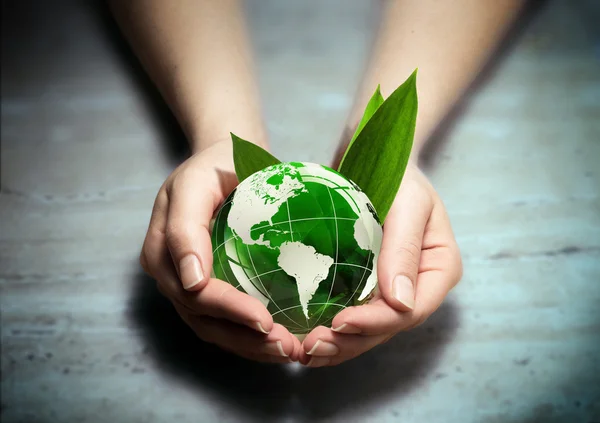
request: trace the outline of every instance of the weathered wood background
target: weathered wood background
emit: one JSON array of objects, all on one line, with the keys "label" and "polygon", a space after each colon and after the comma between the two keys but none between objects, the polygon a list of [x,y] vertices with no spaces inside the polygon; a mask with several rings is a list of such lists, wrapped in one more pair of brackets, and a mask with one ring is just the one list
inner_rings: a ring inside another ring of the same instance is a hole
[{"label": "weathered wood background", "polygon": [[[1,397],[3,422],[235,422],[239,421],[464,422],[585,422],[600,419],[600,9],[596,1],[550,1],[542,3],[440,137],[426,160],[427,171],[447,204],[464,257],[466,276],[441,309],[425,325],[356,360],[336,368],[303,371],[295,367],[268,367],[236,360],[195,342],[141,272],[136,260],[157,188],[185,153],[181,134],[125,47],[109,18],[87,2],[28,1],[3,1],[2,55],[0,243],[1,322],[2,326]],[[281,158],[327,162],[340,134],[377,20],[376,3],[343,0],[290,2],[250,1],[249,13],[259,64],[266,114],[275,152]]]}]

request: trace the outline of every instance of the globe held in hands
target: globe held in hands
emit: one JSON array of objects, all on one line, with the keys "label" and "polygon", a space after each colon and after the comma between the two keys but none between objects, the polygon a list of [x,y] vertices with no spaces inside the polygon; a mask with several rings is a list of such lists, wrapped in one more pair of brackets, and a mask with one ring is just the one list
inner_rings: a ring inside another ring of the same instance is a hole
[{"label": "globe held in hands", "polygon": [[289,162],[276,164],[253,174],[241,182],[218,210],[212,232],[213,254],[213,276],[232,284],[238,289],[260,300],[273,316],[274,321],[283,325],[292,333],[301,337],[319,325],[330,326],[334,316],[346,307],[363,304],[369,299],[377,285],[376,267],[382,239],[382,226],[370,201],[358,186],[334,170],[321,165],[310,163]]}]

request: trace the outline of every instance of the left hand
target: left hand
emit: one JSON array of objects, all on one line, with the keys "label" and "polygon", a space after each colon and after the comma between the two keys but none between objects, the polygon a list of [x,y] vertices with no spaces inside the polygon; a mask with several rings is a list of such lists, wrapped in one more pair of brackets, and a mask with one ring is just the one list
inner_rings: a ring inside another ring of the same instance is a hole
[{"label": "left hand", "polygon": [[416,166],[408,165],[400,188],[384,224],[382,247],[378,262],[379,289],[368,304],[343,309],[333,320],[332,329],[321,326],[313,330],[304,340],[300,362],[311,367],[333,366],[358,356],[378,345],[386,342],[399,332],[409,330],[423,323],[441,304],[448,293],[462,277],[462,264],[459,250],[443,203],[428,180]]}]

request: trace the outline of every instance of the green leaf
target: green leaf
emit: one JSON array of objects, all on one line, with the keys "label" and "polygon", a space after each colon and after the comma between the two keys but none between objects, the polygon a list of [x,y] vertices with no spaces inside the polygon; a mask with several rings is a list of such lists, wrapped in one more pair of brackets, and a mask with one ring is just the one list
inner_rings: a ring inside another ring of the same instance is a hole
[{"label": "green leaf", "polygon": [[386,99],[367,122],[354,141],[348,148],[344,156],[345,158],[339,169],[340,173],[355,182],[368,196],[376,210],[381,221],[384,222],[401,183],[409,158],[413,142],[418,106],[416,86],[416,79],[417,69],[411,76]]},{"label": "green leaf", "polygon": [[261,170],[267,167],[281,162],[267,151],[257,145],[242,139],[232,133],[231,134],[233,145],[233,155],[235,171],[239,182],[241,182],[249,176],[256,172]]},{"label": "green leaf", "polygon": [[361,120],[358,125],[342,159],[338,167],[338,171],[340,169],[346,157],[347,153],[358,135],[362,130],[366,124],[381,105],[384,101],[383,97],[380,91],[380,85],[378,85],[375,92],[372,96],[367,105],[365,111]]}]

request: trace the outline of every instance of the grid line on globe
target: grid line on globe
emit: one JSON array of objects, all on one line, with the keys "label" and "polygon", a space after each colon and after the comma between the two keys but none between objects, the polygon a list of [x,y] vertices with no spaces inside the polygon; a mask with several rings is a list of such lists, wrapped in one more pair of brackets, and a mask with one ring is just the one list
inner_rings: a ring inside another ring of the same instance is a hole
[{"label": "grid line on globe", "polygon": [[367,301],[376,282],[376,263],[381,241],[381,225],[368,199],[357,186],[333,170],[323,166],[308,163],[284,163],[267,168],[248,177],[229,195],[217,214],[212,231],[214,263],[213,276],[228,282],[236,288],[260,300],[267,307],[275,322],[283,325],[296,334],[306,334],[314,327],[329,324],[341,309]]},{"label": "grid line on globe", "polygon": [[[327,187],[327,191],[331,202],[333,214],[335,231],[336,246],[335,259],[333,266],[334,267],[332,280],[335,281],[337,270],[338,265],[339,243],[339,238],[337,220],[336,212],[335,208],[335,204],[331,195],[331,191],[329,187]],[[327,299],[324,303],[328,303],[331,297],[332,292],[334,285],[332,282]],[[324,307],[321,312],[317,318],[318,322],[324,311]]]}]

